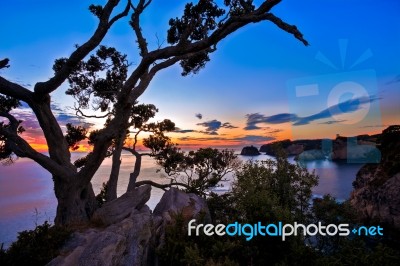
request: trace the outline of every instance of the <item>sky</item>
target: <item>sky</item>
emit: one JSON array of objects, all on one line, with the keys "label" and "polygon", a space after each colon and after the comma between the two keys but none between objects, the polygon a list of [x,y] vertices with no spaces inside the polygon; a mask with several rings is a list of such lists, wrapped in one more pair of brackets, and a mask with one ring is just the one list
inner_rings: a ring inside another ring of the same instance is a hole
[{"label": "sky", "polygon": [[[247,145],[259,145],[277,140],[292,139],[334,138],[338,134],[345,136],[379,133],[390,124],[400,124],[400,23],[398,19],[400,11],[400,1],[347,0],[301,1],[284,0],[271,11],[288,23],[296,25],[310,44],[306,46],[268,21],[250,25],[234,33],[222,41],[211,56],[211,61],[196,75],[182,77],[179,65],[170,68],[159,73],[138,101],[155,104],[160,110],[154,120],[158,121],[168,118],[176,123],[177,131],[169,134],[174,141],[185,147],[214,146],[241,147]],[[36,82],[46,80],[52,76],[52,66],[55,59],[68,56],[73,50],[75,44],[81,44],[90,37],[96,27],[96,19],[88,10],[88,6],[93,3],[101,4],[105,1],[84,1],[14,0],[1,2],[2,20],[0,27],[0,59],[9,58],[11,67],[0,70],[0,75],[31,90]],[[153,0],[142,20],[142,28],[151,49],[166,44],[166,32],[168,28],[168,19],[181,16],[185,1],[174,0],[167,1]],[[101,44],[115,47],[127,56],[133,68],[140,60],[132,31],[127,19],[117,22]],[[54,113],[62,125],[70,122],[96,128],[102,126],[99,121],[89,120],[83,121],[76,118],[70,108],[74,103],[73,99],[64,93],[68,87],[66,83],[52,95]],[[14,113],[24,121],[23,125],[28,130],[23,134],[32,146],[43,151],[46,147],[41,131],[27,105]]]}]

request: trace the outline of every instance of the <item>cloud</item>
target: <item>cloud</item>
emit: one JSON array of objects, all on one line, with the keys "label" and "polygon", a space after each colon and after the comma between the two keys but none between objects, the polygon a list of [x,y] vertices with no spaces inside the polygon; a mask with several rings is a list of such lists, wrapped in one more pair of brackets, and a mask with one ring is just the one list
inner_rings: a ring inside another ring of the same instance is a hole
[{"label": "cloud", "polygon": [[400,83],[400,74],[396,76],[392,79],[392,80],[386,83],[387,85],[396,83]]},{"label": "cloud", "polygon": [[208,131],[217,131],[222,125],[223,124],[219,121],[214,119],[214,120],[209,121],[200,123],[197,123],[197,125],[202,126],[206,128],[205,130]]},{"label": "cloud", "polygon": [[[43,132],[36,117],[33,112],[30,108],[26,103],[22,102],[20,107],[11,111],[12,114],[14,115],[16,119],[23,121],[21,125],[27,130],[23,133],[23,136],[28,142],[33,143],[43,140]],[[57,104],[52,104],[51,108],[55,117],[62,128],[68,123],[71,123],[75,125],[80,125],[89,128],[95,124],[90,123],[81,118],[79,118],[75,115],[68,112],[64,110]]]},{"label": "cloud", "polygon": [[197,141],[201,142],[214,141],[238,142],[245,143],[256,143],[269,141],[277,139],[275,137],[267,136],[250,135],[246,135],[244,136],[230,138],[224,137],[217,136],[219,137],[191,137],[187,136],[179,138],[177,139],[180,141]]},{"label": "cloud", "polygon": [[221,127],[224,128],[230,129],[239,128],[235,126],[234,126],[228,122],[224,122],[226,123],[223,123]]},{"label": "cloud", "polygon": [[196,117],[201,120],[203,116],[201,113],[196,113],[195,116]]},{"label": "cloud", "polygon": [[339,115],[345,113],[352,113],[361,109],[365,104],[373,102],[380,99],[376,97],[372,96],[370,97],[360,97],[348,100],[325,109],[318,113],[310,116],[300,118],[292,125],[306,125],[314,121],[322,119],[330,118],[335,115]]},{"label": "cloud", "polygon": [[249,135],[245,135],[247,136],[236,138],[235,139],[235,140],[247,142],[264,142],[273,140],[277,139],[275,137],[267,136]]},{"label": "cloud", "polygon": [[267,132],[270,134],[275,134],[283,131],[283,129],[275,129]]},{"label": "cloud", "polygon": [[307,125],[315,121],[323,119],[327,119],[331,118],[336,115],[339,115],[345,113],[352,113],[362,109],[365,104],[374,102],[380,99],[380,98],[373,96],[369,97],[360,97],[348,100],[335,105],[329,107],[315,114],[309,116],[303,117],[299,117],[297,114],[285,113],[276,114],[271,116],[266,116],[259,113],[247,114],[246,116],[247,120],[245,130],[261,129],[258,124],[262,123],[269,124],[280,124],[285,123],[292,122],[294,126]]},{"label": "cloud", "polygon": [[368,125],[360,127],[361,128],[385,128],[389,126],[390,125]]},{"label": "cloud", "polygon": [[232,129],[237,127],[228,122],[222,123],[222,122],[215,119],[213,120],[195,124],[197,125],[205,127],[205,130],[203,131],[198,131],[209,135],[218,135],[218,133],[217,131],[221,128]]},{"label": "cloud", "polygon": [[190,129],[186,129],[184,130],[177,127],[176,127],[174,131],[172,132],[176,133],[180,133],[182,134],[196,132],[195,130]]},{"label": "cloud", "polygon": [[339,123],[345,122],[348,120],[329,120],[329,121],[318,123],[320,124],[324,124],[329,125]]},{"label": "cloud", "polygon": [[253,130],[260,129],[262,128],[257,125],[261,123],[274,124],[279,124],[286,123],[288,122],[297,120],[298,118],[295,114],[285,113],[278,114],[270,116],[265,116],[259,113],[253,113],[251,114],[247,114],[246,116],[247,120],[247,124],[245,128],[243,129],[248,130]]}]

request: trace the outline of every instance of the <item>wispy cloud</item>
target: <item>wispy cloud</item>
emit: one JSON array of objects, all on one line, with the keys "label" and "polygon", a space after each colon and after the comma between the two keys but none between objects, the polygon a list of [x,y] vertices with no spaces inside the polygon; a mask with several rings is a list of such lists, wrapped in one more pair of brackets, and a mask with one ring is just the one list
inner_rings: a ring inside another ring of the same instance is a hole
[{"label": "wispy cloud", "polygon": [[388,125],[368,125],[360,127],[361,128],[384,128],[390,126]]},{"label": "wispy cloud", "polygon": [[180,134],[191,133],[196,132],[195,130],[189,129],[181,129],[177,127],[176,127],[174,131],[172,132],[177,133],[182,133]]},{"label": "wispy cloud", "polygon": [[387,85],[396,83],[400,83],[400,74],[398,75],[397,75],[391,80],[386,83]]},{"label": "wispy cloud", "polygon": [[266,116],[262,114],[258,113],[253,113],[251,114],[247,114],[246,116],[247,120],[245,130],[255,130],[260,129],[262,128],[258,125],[261,123],[270,124],[279,124],[286,123],[288,122],[297,120],[298,118],[295,114],[285,113],[278,114],[270,116]]},{"label": "wispy cloud", "polygon": [[[315,114],[309,116],[303,117],[298,116],[300,115],[289,113],[283,113],[277,114],[270,116],[266,116],[262,114],[258,113],[248,114],[246,116],[247,120],[245,130],[251,130],[260,129],[262,128],[258,125],[262,123],[267,124],[280,124],[285,123],[292,122],[294,126],[307,125],[315,121],[319,120],[332,118],[333,116],[338,115],[345,113],[352,113],[362,109],[364,105],[374,102],[380,99],[380,98],[373,96],[369,97],[360,97],[348,100],[335,105],[329,107]],[[326,124],[333,124],[333,122],[331,121],[326,122]]]},{"label": "wispy cloud", "polygon": [[230,137],[232,138],[219,136],[217,137],[191,137],[187,136],[179,138],[178,139],[178,140],[183,141],[196,141],[200,142],[215,141],[237,142],[240,143],[256,143],[265,142],[273,140],[275,140],[275,137],[268,136],[248,135],[244,135],[246,136]]},{"label": "wispy cloud", "polygon": [[196,117],[201,120],[203,116],[201,113],[196,113],[195,116]]},{"label": "wispy cloud", "polygon": [[348,120],[329,120],[329,121],[318,123],[320,124],[324,124],[329,125],[333,124],[346,122]]}]

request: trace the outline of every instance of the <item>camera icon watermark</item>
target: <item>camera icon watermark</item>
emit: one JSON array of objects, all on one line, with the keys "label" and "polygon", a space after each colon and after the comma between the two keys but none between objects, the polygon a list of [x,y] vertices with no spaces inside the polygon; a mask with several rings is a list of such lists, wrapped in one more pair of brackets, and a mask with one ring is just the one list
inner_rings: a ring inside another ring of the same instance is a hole
[{"label": "camera icon watermark", "polygon": [[377,85],[376,74],[373,69],[354,69],[359,65],[371,57],[373,53],[368,49],[353,63],[348,68],[346,62],[347,40],[339,40],[341,60],[341,68],[337,66],[320,52],[316,54],[316,59],[334,69],[331,73],[318,76],[310,76],[287,81],[287,86],[289,102],[289,110],[292,115],[292,138],[299,140],[315,139],[315,135],[322,139],[319,144],[308,142],[304,144],[304,151],[297,159],[301,163],[311,160],[319,159],[340,160],[350,163],[379,163],[381,156],[380,152],[375,145],[376,141],[373,136],[362,135],[361,131],[371,125],[381,125],[381,117]]}]

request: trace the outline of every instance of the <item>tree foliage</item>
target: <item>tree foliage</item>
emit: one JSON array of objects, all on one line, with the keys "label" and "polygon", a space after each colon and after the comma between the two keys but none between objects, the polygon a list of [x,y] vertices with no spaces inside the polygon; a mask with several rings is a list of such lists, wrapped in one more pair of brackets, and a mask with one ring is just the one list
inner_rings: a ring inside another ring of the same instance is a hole
[{"label": "tree foliage", "polygon": [[175,183],[185,188],[187,192],[195,193],[199,195],[206,195],[210,193],[209,189],[222,185],[220,183],[226,175],[233,172],[238,169],[241,163],[232,150],[221,150],[210,148],[201,148],[195,151],[190,151],[186,153],[176,147],[172,146],[165,149],[155,157],[158,164],[160,165],[167,175],[171,177]]},{"label": "tree foliage", "polygon": [[[216,51],[218,43],[234,32],[251,23],[268,21],[292,35],[306,45],[308,44],[296,26],[286,23],[271,12],[272,8],[278,4],[280,0],[261,1],[257,4],[250,0],[233,0],[221,2],[210,0],[202,0],[186,4],[182,15],[171,19],[165,36],[168,44],[158,45],[156,49],[150,49],[141,25],[141,17],[151,3],[151,0],[108,0],[102,5],[90,5],[89,10],[95,17],[98,23],[92,35],[84,42],[76,46],[70,55],[56,60],[53,67],[54,75],[47,80],[37,82],[32,90],[0,76],[0,115],[2,119],[0,127],[0,160],[8,159],[12,156],[28,157],[50,172],[55,184],[55,193],[58,200],[56,224],[67,224],[87,221],[97,206],[90,182],[106,156],[112,156],[112,173],[109,180],[116,180],[113,176],[118,175],[121,162],[120,157],[131,127],[143,129],[147,119],[155,109],[138,106],[137,100],[142,95],[158,72],[179,63],[182,68],[182,75],[197,73],[210,59],[210,54]],[[65,92],[76,100],[74,108],[78,117],[107,119],[103,128],[92,130],[84,128],[80,125],[68,125],[66,133],[52,110],[52,92],[63,89],[62,84],[67,81],[70,87]],[[127,56],[119,52],[116,48],[103,46],[103,40],[111,28],[117,23],[122,23],[125,17],[130,18],[129,23],[136,39],[139,58],[134,67],[127,60]],[[22,124],[12,113],[21,101],[25,102],[35,116],[41,128],[48,147],[48,156],[36,150],[24,139]],[[159,132],[168,130],[172,124],[165,120],[164,125],[146,125],[148,130],[154,131],[154,138],[150,140],[155,145],[169,145],[167,139]],[[78,143],[86,138],[92,146],[92,151],[85,157],[72,163],[70,151],[78,148]],[[5,59],[1,61],[1,69],[9,67],[9,60]],[[194,154],[187,157],[191,160],[197,160]],[[201,168],[196,167],[199,175],[203,176]],[[109,191],[114,191],[111,185]]]}]

